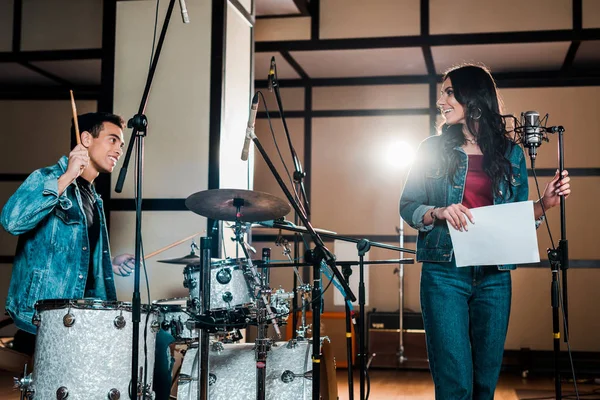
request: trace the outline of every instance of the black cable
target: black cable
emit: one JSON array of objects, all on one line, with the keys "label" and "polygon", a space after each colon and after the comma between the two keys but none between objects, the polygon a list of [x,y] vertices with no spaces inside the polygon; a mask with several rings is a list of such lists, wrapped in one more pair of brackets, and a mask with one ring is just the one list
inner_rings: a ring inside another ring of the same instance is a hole
[{"label": "black cable", "polygon": [[301,201],[300,202],[300,197],[296,190],[294,182],[289,171],[278,146],[268,108],[265,97],[261,91],[256,92],[262,97],[267,118],[270,130],[277,152],[285,170],[287,175],[290,182],[290,186],[294,193],[295,198],[302,211],[305,217],[307,215],[303,205]]},{"label": "black cable", "polygon": [[571,373],[573,378],[573,384],[575,392],[576,398],[579,399],[579,393],[574,366],[570,344],[570,339],[567,325],[564,321],[566,321],[564,310],[564,305],[562,293],[561,283],[561,279],[559,274],[557,274],[558,284],[558,291],[559,299],[561,306],[561,314],[563,318],[563,322],[563,326],[565,337],[565,342],[567,346],[567,351],[569,359],[569,364],[571,369]]},{"label": "black cable", "polygon": [[544,221],[547,228],[552,250],[556,250],[555,244],[553,238],[549,225],[548,219],[546,214],[546,210],[544,204],[542,196],[541,196],[539,184],[537,177],[536,171],[534,167],[532,167],[532,172],[534,179],[536,187],[538,198],[540,199],[539,201],[542,208],[542,216],[544,217]]},{"label": "black cable", "polygon": [[[569,359],[569,364],[571,371],[576,398],[579,399],[579,394],[574,366],[570,344],[570,338],[568,333],[568,329],[564,312],[564,300],[562,296],[561,283],[561,279],[559,274],[557,274],[558,292],[562,318],[563,318],[563,326],[565,337],[565,342],[567,346],[567,352]],[[538,183],[536,171],[532,162],[532,171],[540,204],[542,208],[542,213],[551,244],[551,249],[556,252],[556,248],[549,224],[542,196],[541,196],[539,183]],[[559,181],[563,178],[559,175]],[[555,367],[559,369],[559,366]]]},{"label": "black cable", "polygon": [[370,382],[370,378],[368,373],[368,369],[364,371],[366,380],[366,384],[367,388],[366,391],[365,400],[368,400],[370,395],[370,386],[371,388]]}]

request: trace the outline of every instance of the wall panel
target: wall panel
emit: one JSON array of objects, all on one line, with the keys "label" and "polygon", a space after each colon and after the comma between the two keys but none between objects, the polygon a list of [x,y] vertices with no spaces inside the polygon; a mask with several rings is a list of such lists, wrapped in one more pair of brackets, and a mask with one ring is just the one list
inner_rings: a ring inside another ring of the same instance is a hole
[{"label": "wall panel", "polygon": [[[549,114],[548,125],[561,125],[565,127],[566,131],[564,135],[565,143],[565,165],[569,168],[595,168],[600,167],[600,160],[597,156],[595,149],[600,148],[600,116],[597,111],[600,107],[600,86],[584,87],[546,88],[511,89],[501,89],[500,93],[504,100],[506,113],[520,117],[521,113],[530,110],[537,110],[542,117],[547,113]],[[537,168],[556,168],[558,164],[557,152],[558,140],[557,135],[550,135],[550,143],[545,143],[539,148],[536,164]]]},{"label": "wall panel", "polygon": [[368,2],[357,0],[322,0],[320,4],[320,39],[327,39],[393,36],[416,35],[420,34],[420,2],[416,0],[372,0]]},{"label": "wall panel", "polygon": [[583,8],[582,13],[582,26],[584,29],[591,28],[600,28],[600,3],[596,0],[582,0],[582,4]]},{"label": "wall panel", "polygon": [[[173,15],[155,75],[146,111],[149,122],[148,135],[145,140],[144,198],[183,198],[208,186],[209,91],[210,85],[210,3],[189,1],[188,10],[194,23],[184,24]],[[137,112],[147,75],[152,42],[155,2],[119,2],[117,10],[117,32],[115,66],[114,110],[129,119]],[[114,198],[134,198],[134,164],[132,159],[123,193],[113,193]],[[167,2],[163,2],[158,21],[164,20]],[[132,131],[128,130],[125,134],[128,142]],[[131,24],[132,20],[148,22]],[[116,169],[120,169],[123,157]],[[184,55],[186,62],[181,62]]]},{"label": "wall panel", "polygon": [[[513,297],[508,335],[505,348],[514,350],[526,347],[536,350],[552,350],[553,346],[552,333],[552,318],[550,290],[552,280],[550,269],[530,269],[522,268],[512,272],[513,284]],[[571,347],[573,351],[600,351],[600,343],[597,336],[600,331],[600,310],[595,306],[600,300],[600,296],[596,288],[596,283],[600,277],[600,269],[584,270],[570,269],[568,273],[569,299],[569,311]],[[566,351],[566,347],[561,337],[561,348]]]},{"label": "wall panel", "polygon": [[[55,164],[62,155],[68,155],[70,151],[70,130],[72,115],[68,91],[65,91],[65,101],[18,101],[0,100],[0,118],[4,124],[4,134],[0,135],[0,147],[11,151],[5,151],[0,163],[0,171],[4,173],[29,173],[36,169],[50,165]],[[79,114],[96,111],[96,101],[80,101],[76,101]]]},{"label": "wall panel", "polygon": [[307,40],[310,40],[311,21],[311,17],[295,17],[293,18],[278,18],[258,19],[256,23],[255,38],[256,42],[267,41]]},{"label": "wall panel", "polygon": [[313,221],[315,226],[336,231],[342,234],[394,234],[398,219],[398,204],[403,182],[403,171],[391,167],[389,158],[395,159],[397,155],[389,152],[392,145],[399,140],[407,141],[415,149],[420,141],[428,136],[429,116],[395,116],[393,117],[366,117],[320,118],[313,120],[313,176],[312,181]]},{"label": "wall panel", "polygon": [[314,87],[313,92],[313,110],[319,110],[367,109],[404,109],[427,108],[429,107],[428,85],[385,85],[351,86]]},{"label": "wall panel", "polygon": [[12,51],[13,29],[13,8],[14,0],[8,0],[0,2],[0,51],[5,52]]},{"label": "wall panel", "polygon": [[[258,151],[255,151],[254,171],[256,176],[261,178],[255,179],[254,190],[268,193],[278,197],[283,200],[288,201],[286,197],[276,181],[264,160]],[[288,188],[292,190],[291,185],[277,151],[270,131],[266,119],[259,119],[256,124],[256,134],[269,157],[282,177]],[[287,122],[292,142],[299,159],[307,173],[313,180],[316,173],[314,169],[308,170],[304,164],[304,126],[303,119],[293,118],[288,118]],[[294,168],[287,141],[283,127],[279,120],[274,120],[273,125],[278,146],[290,174],[293,174]],[[286,219],[293,221],[293,209]]]},{"label": "wall panel", "polygon": [[[8,233],[2,228],[0,228],[0,255],[14,255],[17,243],[17,236],[14,236]],[[10,197],[17,189],[22,182],[4,182],[0,182],[0,211],[2,209]]]},{"label": "wall panel", "polygon": [[88,0],[84,1],[72,0],[23,0],[22,43],[21,50],[46,50],[102,48],[102,21],[103,7],[102,0]]},{"label": "wall panel", "polygon": [[559,0],[534,0],[525,2],[517,0],[508,0],[501,2],[483,2],[471,0],[459,0],[452,2],[451,7],[447,2],[440,0],[430,0],[430,33],[437,34],[471,33],[492,32],[572,29],[572,6],[571,1]]}]

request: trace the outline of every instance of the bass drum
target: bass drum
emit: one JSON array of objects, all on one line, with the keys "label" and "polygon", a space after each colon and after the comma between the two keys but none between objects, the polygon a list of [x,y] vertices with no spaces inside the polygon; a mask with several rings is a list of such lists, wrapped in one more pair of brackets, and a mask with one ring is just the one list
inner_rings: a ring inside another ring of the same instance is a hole
[{"label": "bass drum", "polygon": [[[128,394],[131,374],[132,334],[132,314],[131,303],[94,300],[43,300],[36,303],[36,314],[34,321],[38,327],[31,386],[34,392],[33,399],[84,399],[88,400],[129,398]],[[139,367],[147,366],[147,393],[151,386],[154,367],[156,334],[158,330],[157,313],[154,309],[142,304],[141,315],[139,351]],[[148,320],[146,340],[144,342],[144,325]],[[146,360],[144,356],[144,347],[148,350]]]},{"label": "bass drum", "polygon": [[[209,400],[256,399],[256,366],[254,344],[229,344],[213,343],[211,347],[209,361]],[[266,400],[292,399],[297,400],[310,400],[312,396],[312,343],[307,341],[299,342],[276,342],[267,353]],[[198,348],[195,344],[186,351],[179,376],[177,400],[190,400],[198,398]],[[321,398],[333,400],[337,398],[337,387],[334,380],[332,385],[327,379],[336,378],[328,375],[325,371],[335,369],[333,358],[325,359],[321,369],[321,393],[327,393]],[[335,393],[330,392],[335,389]],[[330,363],[331,368],[327,367]]]}]

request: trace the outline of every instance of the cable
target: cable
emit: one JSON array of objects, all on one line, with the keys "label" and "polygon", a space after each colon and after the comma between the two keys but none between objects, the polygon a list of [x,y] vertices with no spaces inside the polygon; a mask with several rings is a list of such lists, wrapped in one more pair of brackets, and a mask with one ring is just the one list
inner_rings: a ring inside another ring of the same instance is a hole
[{"label": "cable", "polygon": [[291,189],[293,190],[295,199],[301,210],[305,218],[307,214],[301,201],[300,202],[300,197],[296,190],[293,180],[285,162],[281,153],[277,142],[272,124],[272,121],[269,112],[265,97],[261,91],[256,92],[262,97],[265,110],[270,130],[277,152],[285,170],[289,180]]},{"label": "cable", "polygon": [[538,198],[541,200],[539,201],[542,208],[542,215],[544,218],[546,227],[547,227],[548,232],[552,250],[556,250],[555,244],[553,238],[549,225],[548,219],[546,214],[546,210],[544,204],[540,191],[539,183],[537,177],[536,171],[534,167],[532,165],[532,172],[534,179],[536,187]]},{"label": "cable", "polygon": [[566,320],[564,312],[564,304],[562,295],[560,275],[557,273],[558,279],[558,291],[559,299],[561,306],[561,314],[563,318],[563,326],[565,337],[565,342],[567,346],[567,351],[569,359],[569,364],[571,369],[571,373],[573,378],[573,384],[575,392],[576,398],[579,399],[579,394],[574,366],[570,344],[570,340],[568,331],[568,327],[566,323],[565,324]]},{"label": "cable", "polygon": [[[579,399],[579,394],[574,366],[570,344],[570,338],[568,332],[568,328],[564,311],[564,300],[562,296],[562,288],[560,274],[557,273],[558,293],[565,337],[565,342],[567,346],[567,352],[569,359],[569,364],[571,371],[576,398]],[[541,196],[539,183],[537,179],[537,173],[532,162],[532,171],[540,204],[542,208],[542,213],[549,237],[552,251],[556,251],[556,248],[549,224],[542,196]],[[556,368],[560,368],[557,364]],[[561,178],[559,175],[559,181]]]}]

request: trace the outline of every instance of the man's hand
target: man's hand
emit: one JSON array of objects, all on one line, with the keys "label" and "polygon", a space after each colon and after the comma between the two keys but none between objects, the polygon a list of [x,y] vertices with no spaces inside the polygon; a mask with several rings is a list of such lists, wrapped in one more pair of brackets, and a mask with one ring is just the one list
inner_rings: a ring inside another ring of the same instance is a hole
[{"label": "man's hand", "polygon": [[114,257],[112,263],[112,268],[115,275],[123,276],[125,277],[129,276],[134,269],[135,265],[135,257],[130,254],[121,254],[121,255]]},{"label": "man's hand", "polygon": [[58,182],[58,192],[60,196],[68,186],[76,179],[80,176],[83,171],[89,164],[90,159],[87,148],[80,144],[79,143],[69,154],[69,156],[67,169],[64,174],[59,177]]}]

